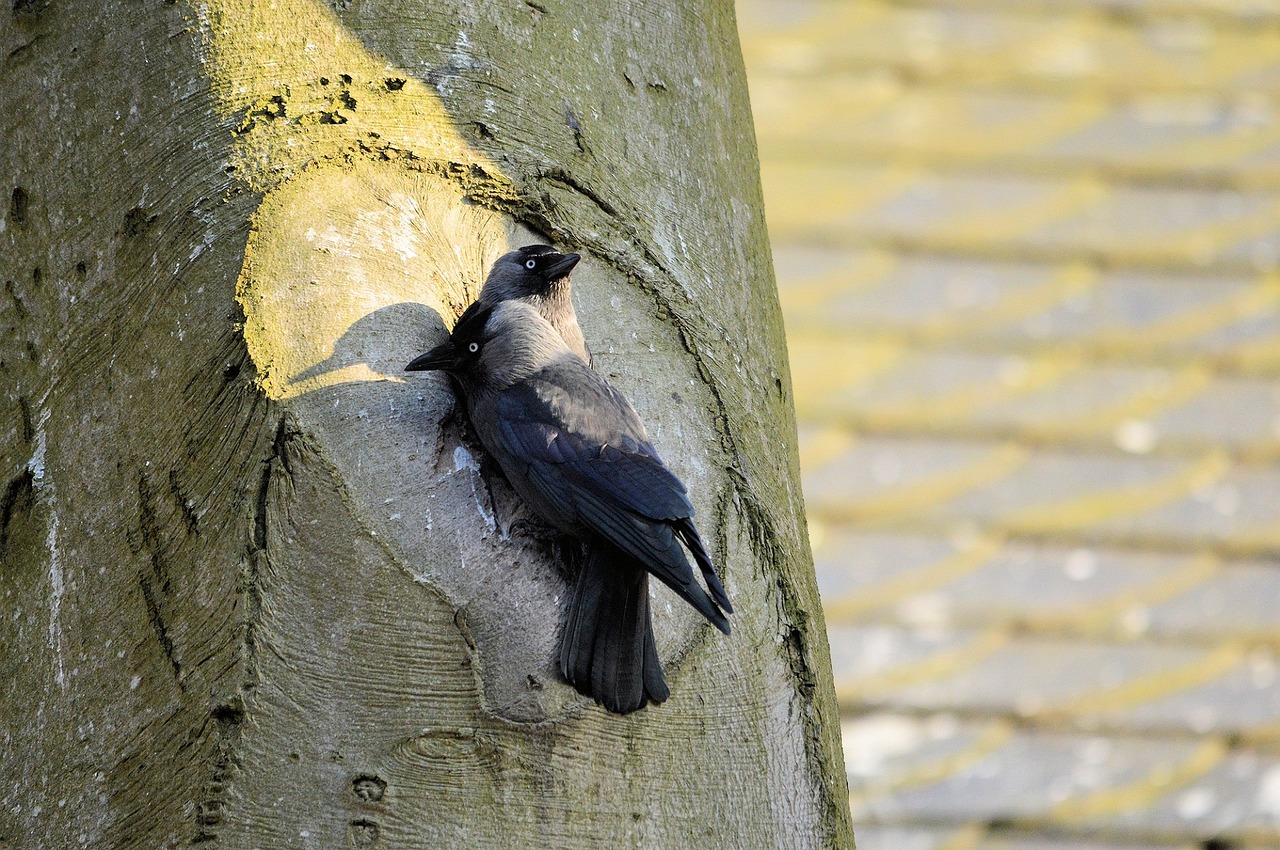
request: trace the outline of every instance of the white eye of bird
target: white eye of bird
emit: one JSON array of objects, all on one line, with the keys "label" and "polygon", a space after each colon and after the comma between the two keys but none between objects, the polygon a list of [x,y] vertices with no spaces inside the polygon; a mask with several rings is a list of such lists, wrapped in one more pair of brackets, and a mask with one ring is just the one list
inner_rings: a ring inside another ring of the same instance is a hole
[{"label": "white eye of bird", "polygon": [[474,353],[478,352],[480,346],[477,342],[473,342],[468,345],[468,349],[470,353]]},{"label": "white eye of bird", "polygon": [[525,264],[526,268],[531,270],[535,268],[537,264],[536,259],[528,259]]}]

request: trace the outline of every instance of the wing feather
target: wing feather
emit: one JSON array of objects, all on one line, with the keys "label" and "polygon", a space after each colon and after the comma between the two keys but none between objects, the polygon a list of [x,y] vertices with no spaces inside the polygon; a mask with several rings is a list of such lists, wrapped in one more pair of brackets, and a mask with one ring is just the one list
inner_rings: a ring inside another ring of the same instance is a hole
[{"label": "wing feather", "polygon": [[[532,493],[531,503],[562,525],[582,525],[637,560],[726,634],[730,625],[721,610],[732,609],[691,521],[693,510],[681,481],[662,463],[632,407],[606,381],[584,367],[580,370],[543,371],[539,376],[501,392],[494,401],[493,426],[482,430],[496,435],[502,443],[495,452],[510,477],[522,479]],[[715,600],[698,583],[680,541],[691,549]]]}]

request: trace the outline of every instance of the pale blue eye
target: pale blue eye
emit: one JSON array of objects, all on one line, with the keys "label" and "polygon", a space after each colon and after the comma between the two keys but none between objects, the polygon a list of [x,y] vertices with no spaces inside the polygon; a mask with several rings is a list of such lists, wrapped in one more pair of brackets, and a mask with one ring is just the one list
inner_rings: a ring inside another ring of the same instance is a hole
[{"label": "pale blue eye", "polygon": [[478,352],[480,345],[475,342],[471,342],[468,347],[469,352],[474,353]]},{"label": "pale blue eye", "polygon": [[526,268],[533,270],[536,266],[536,260],[530,259],[525,262]]}]

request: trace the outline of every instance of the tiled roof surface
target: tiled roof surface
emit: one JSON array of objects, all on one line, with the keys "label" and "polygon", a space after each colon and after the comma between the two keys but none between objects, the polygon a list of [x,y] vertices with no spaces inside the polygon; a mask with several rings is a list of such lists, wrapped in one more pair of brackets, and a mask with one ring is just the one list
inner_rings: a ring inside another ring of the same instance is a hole
[{"label": "tiled roof surface", "polygon": [[1280,849],[1280,0],[739,0],[739,18],[760,145],[767,209],[788,331],[811,533],[829,626],[860,850],[1065,850]]}]

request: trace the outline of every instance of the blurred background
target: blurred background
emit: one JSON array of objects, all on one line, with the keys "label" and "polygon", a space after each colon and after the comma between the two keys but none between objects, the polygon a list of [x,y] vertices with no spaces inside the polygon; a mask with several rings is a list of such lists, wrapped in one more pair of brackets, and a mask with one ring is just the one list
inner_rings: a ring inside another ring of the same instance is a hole
[{"label": "blurred background", "polygon": [[1280,848],[1280,201],[1280,0],[738,0],[738,14],[761,153],[767,210],[789,338],[810,528],[828,622],[859,850]]}]

